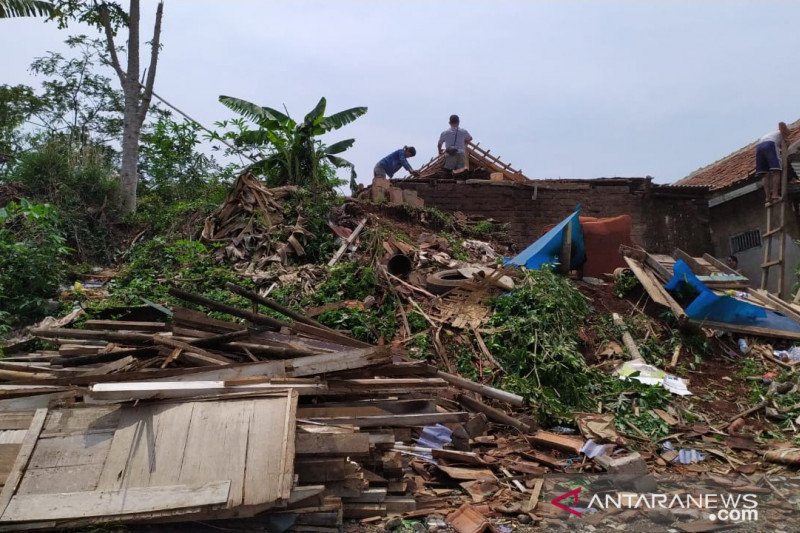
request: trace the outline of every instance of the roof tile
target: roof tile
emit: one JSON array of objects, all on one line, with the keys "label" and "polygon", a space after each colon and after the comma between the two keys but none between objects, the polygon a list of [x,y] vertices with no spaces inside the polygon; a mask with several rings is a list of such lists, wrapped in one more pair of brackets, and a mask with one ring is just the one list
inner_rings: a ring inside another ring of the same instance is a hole
[{"label": "roof tile", "polygon": [[[754,149],[757,142],[752,142],[746,146],[711,164],[697,170],[673,184],[677,186],[694,187],[706,187],[710,190],[717,190],[726,188],[747,180],[755,175],[755,160]],[[790,133],[788,144],[800,138],[800,120],[789,125]]]}]

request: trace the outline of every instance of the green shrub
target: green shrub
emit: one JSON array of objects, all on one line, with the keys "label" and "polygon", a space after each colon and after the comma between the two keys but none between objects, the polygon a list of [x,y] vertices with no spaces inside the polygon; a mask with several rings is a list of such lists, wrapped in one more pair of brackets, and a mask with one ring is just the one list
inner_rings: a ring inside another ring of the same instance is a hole
[{"label": "green shrub", "polygon": [[66,258],[70,251],[59,228],[59,221],[53,208],[45,204],[35,204],[23,199],[18,203],[12,202],[0,209],[0,328],[18,324],[37,317],[43,312],[48,299],[56,295],[59,285],[64,279],[66,268]]},{"label": "green shrub", "polygon": [[102,307],[135,304],[140,304],[142,298],[158,302],[191,306],[168,295],[168,288],[173,286],[248,309],[251,304],[244,299],[234,295],[225,289],[225,282],[230,281],[250,288],[253,284],[248,280],[239,277],[229,268],[215,262],[212,256],[213,249],[198,241],[180,240],[169,242],[163,238],[158,237],[139,244],[133,248],[126,265],[109,287],[110,297],[94,307]]},{"label": "green shrub", "polygon": [[546,269],[526,272],[514,291],[495,299],[492,304],[494,314],[486,327],[499,328],[499,332],[487,336],[485,340],[489,349],[502,364],[506,374],[502,385],[507,389],[528,396],[544,421],[566,417],[572,408],[585,406],[589,400],[594,373],[587,365],[581,352],[581,343],[578,333],[590,311],[588,301],[570,281]]},{"label": "green shrub", "polygon": [[77,149],[68,137],[52,137],[37,148],[21,154],[7,180],[22,184],[27,196],[35,201],[52,205],[58,212],[58,226],[79,259],[83,261],[103,262],[111,259],[114,249],[111,232],[111,223],[115,218],[113,196],[118,187],[109,150],[101,146],[87,145]]}]

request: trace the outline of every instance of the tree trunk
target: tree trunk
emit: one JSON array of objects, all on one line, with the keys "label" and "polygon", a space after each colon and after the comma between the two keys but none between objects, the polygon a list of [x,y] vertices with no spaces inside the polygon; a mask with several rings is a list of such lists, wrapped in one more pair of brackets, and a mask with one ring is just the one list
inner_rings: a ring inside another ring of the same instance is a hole
[{"label": "tree trunk", "polygon": [[124,94],[125,104],[123,122],[122,151],[120,173],[121,188],[119,194],[119,206],[122,214],[126,215],[136,211],[137,202],[139,140],[142,126],[149,108],[152,95],[160,45],[161,22],[163,13],[163,1],[158,4],[151,47],[151,57],[145,85],[139,83],[140,65],[139,59],[140,43],[140,0],[130,0],[128,18],[127,66],[124,72],[117,55],[107,7],[102,4],[98,7],[101,24],[105,30],[106,42],[112,66],[118,74]]},{"label": "tree trunk", "polygon": [[139,136],[141,127],[138,123],[136,111],[129,112],[127,102],[123,124],[122,153],[121,159],[120,176],[119,205],[121,213],[125,215],[135,212],[137,203]]}]

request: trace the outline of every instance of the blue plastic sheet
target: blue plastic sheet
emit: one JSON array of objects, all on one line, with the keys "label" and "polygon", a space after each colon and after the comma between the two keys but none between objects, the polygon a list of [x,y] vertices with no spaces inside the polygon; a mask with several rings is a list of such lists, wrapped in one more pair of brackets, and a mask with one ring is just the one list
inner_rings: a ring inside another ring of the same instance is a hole
[{"label": "blue plastic sheet", "polygon": [[564,233],[570,221],[573,221],[571,236],[572,234],[571,269],[579,268],[585,261],[585,248],[582,231],[580,226],[579,217],[580,206],[577,206],[574,212],[516,256],[506,261],[506,265],[524,266],[529,269],[538,269],[547,264],[555,264],[559,262]]},{"label": "blue plastic sheet", "polygon": [[800,333],[800,323],[780,313],[727,296],[721,296],[714,293],[697,278],[689,266],[682,260],[677,260],[673,268],[673,278],[664,286],[669,291],[684,291],[688,289],[698,293],[692,303],[685,308],[686,315],[691,319],[699,321],[709,321],[742,326],[758,327]]}]

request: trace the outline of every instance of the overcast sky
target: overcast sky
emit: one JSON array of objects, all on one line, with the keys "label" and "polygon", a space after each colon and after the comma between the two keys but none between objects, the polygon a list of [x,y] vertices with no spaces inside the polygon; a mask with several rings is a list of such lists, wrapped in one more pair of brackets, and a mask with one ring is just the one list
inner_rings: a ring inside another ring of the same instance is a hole
[{"label": "overcast sky", "polygon": [[[754,140],[783,121],[800,119],[800,69],[795,68],[799,6],[796,1],[640,1],[413,1],[346,1],[166,0],[156,91],[207,125],[232,115],[216,100],[223,93],[278,108],[284,104],[299,119],[324,95],[331,111],[362,105],[370,109],[363,118],[330,136],[329,142],[355,136],[356,144],[345,156],[356,164],[360,182],[371,180],[372,167],[381,157],[405,144],[417,146],[416,168],[434,155],[438,136],[451,113],[458,113],[475,140],[532,178],[585,178],[615,176],[654,176],[658,182],[672,182]],[[38,83],[26,70],[32,59],[48,50],[59,50],[69,32],[39,19],[0,20],[0,83]],[[143,34],[150,37],[155,1],[143,0]]]}]

